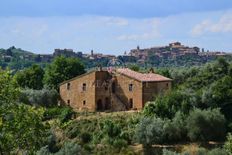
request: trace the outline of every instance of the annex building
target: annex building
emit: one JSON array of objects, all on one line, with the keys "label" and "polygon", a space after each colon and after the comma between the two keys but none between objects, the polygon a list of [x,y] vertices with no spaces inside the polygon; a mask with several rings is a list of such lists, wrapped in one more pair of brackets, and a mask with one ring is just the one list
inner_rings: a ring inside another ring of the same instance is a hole
[{"label": "annex building", "polygon": [[76,110],[101,111],[117,111],[134,109],[141,110],[149,100],[150,101],[154,100],[156,96],[166,91],[171,89],[171,79],[165,77],[158,74],[152,72],[148,73],[141,73],[133,71],[127,68],[119,68],[112,71],[104,70],[100,68],[97,70],[91,71],[87,73],[66,81],[60,84],[60,95],[62,100],[64,104],[68,105]]}]

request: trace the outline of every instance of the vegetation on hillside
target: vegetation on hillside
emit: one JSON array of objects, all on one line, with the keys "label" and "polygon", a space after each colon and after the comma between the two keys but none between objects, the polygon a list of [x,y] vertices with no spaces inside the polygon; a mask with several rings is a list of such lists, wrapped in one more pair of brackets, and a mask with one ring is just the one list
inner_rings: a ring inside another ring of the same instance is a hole
[{"label": "vegetation on hillside", "polygon": [[[147,103],[143,111],[137,112],[101,113],[74,112],[71,108],[62,106],[58,104],[59,96],[57,92],[58,84],[63,81],[73,77],[85,73],[84,67],[79,60],[70,58],[58,57],[45,69],[35,66],[19,71],[15,74],[10,70],[0,70],[0,154],[31,154],[46,155],[97,154],[139,154],[143,151],[148,154],[156,153],[165,155],[185,153],[186,154],[232,154],[232,137],[230,133],[232,130],[232,64],[224,59],[219,59],[216,61],[200,67],[178,68],[161,68],[154,71],[173,79],[173,86],[172,90],[157,97],[154,101]],[[157,144],[162,145],[182,145],[177,149],[158,149]],[[215,141],[216,144],[214,148],[204,148],[209,141]],[[136,66],[130,66],[136,70],[144,71]],[[182,144],[195,143],[195,146]],[[141,145],[142,149],[135,149]]]}]

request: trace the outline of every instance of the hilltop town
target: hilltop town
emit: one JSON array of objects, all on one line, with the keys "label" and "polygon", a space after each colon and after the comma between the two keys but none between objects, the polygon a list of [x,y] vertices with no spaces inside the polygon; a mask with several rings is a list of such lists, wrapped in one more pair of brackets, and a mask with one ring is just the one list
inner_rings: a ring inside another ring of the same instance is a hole
[{"label": "hilltop town", "polygon": [[175,42],[165,46],[147,48],[141,49],[138,45],[136,49],[131,49],[129,52],[125,51],[124,54],[116,56],[117,55],[108,55],[96,52],[92,50],[88,53],[79,52],[81,51],[76,52],[72,49],[54,49],[53,54],[36,54],[31,52],[25,51],[19,48],[11,47],[8,49],[0,49],[0,66],[4,68],[10,63],[16,61],[18,63],[21,61],[30,63],[34,62],[39,63],[50,63],[55,57],[60,56],[79,58],[82,59],[86,66],[89,68],[96,66],[97,64],[101,64],[102,66],[106,66],[109,60],[116,59],[116,58],[120,60],[125,64],[135,63],[141,66],[165,66],[170,65],[181,66],[198,65],[203,64],[214,59],[219,56],[223,56],[232,55],[229,53],[218,51],[208,51],[210,50],[205,51],[204,48],[200,49],[199,47],[190,47],[183,45],[179,42]]}]

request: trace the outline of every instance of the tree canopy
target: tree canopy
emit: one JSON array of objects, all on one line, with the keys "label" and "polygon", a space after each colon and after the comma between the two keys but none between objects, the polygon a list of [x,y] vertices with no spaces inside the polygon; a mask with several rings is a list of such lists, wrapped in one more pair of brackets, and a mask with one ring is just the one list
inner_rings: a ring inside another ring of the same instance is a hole
[{"label": "tree canopy", "polygon": [[79,59],[73,58],[66,58],[62,56],[60,57],[56,57],[52,63],[46,67],[45,72],[44,83],[48,86],[52,88],[58,89],[58,85],[62,82],[66,80],[70,79],[74,77],[82,74],[85,73],[85,69],[83,65],[80,61]]}]

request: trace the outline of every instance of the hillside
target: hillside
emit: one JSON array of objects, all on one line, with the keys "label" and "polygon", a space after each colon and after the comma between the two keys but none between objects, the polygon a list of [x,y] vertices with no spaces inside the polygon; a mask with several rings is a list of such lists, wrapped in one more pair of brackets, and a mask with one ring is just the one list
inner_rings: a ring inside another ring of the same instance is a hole
[{"label": "hillside", "polygon": [[[3,154],[25,153],[41,155],[56,155],[60,154],[64,155],[79,154],[115,154],[172,154],[177,155],[178,153],[193,154],[229,154],[232,147],[231,138],[232,126],[231,128],[232,118],[231,112],[232,106],[232,63],[229,62],[222,58],[202,66],[196,66],[185,68],[161,68],[156,72],[173,79],[173,83],[172,90],[155,97],[152,102],[148,102],[142,111],[131,111],[110,113],[110,111],[102,112],[74,111],[70,107],[60,104],[58,91],[54,89],[60,83],[57,79],[63,81],[84,73],[84,68],[78,60],[70,58],[57,57],[51,65],[46,67],[45,72],[38,66],[34,66],[19,72],[12,76],[8,71],[0,70],[0,131],[4,141],[0,141],[0,147]],[[79,72],[68,75],[74,69],[71,67],[78,68]],[[46,79],[42,78],[45,73]]]},{"label": "hillside", "polygon": [[140,67],[145,69],[153,67],[181,67],[200,66],[207,63],[215,60],[219,57],[224,57],[228,61],[232,61],[232,55],[228,53],[220,52],[199,52],[199,48],[197,47],[190,48],[190,47],[182,45],[179,42],[178,45],[173,45],[171,44],[167,46],[142,49],[133,49],[127,54],[117,56],[113,55],[105,55],[101,53],[94,53],[92,50],[90,54],[86,54],[81,52],[75,52],[71,49],[55,49],[53,54],[36,54],[13,46],[7,49],[0,49],[0,67],[4,68],[8,67],[15,70],[20,70],[32,66],[33,64],[37,64],[44,67],[52,61],[56,56],[72,57],[80,59],[87,69],[90,69],[100,65],[106,68],[111,62],[111,61],[116,59],[118,61],[122,64],[127,66],[136,65]]}]

